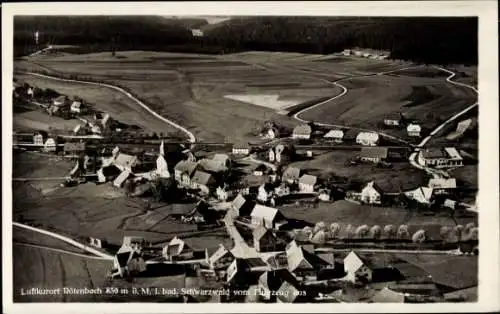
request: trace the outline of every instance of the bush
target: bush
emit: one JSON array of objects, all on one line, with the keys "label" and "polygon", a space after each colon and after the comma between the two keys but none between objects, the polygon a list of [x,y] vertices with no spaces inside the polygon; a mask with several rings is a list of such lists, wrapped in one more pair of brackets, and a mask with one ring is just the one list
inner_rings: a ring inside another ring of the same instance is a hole
[{"label": "bush", "polygon": [[396,230],[394,226],[392,225],[386,225],[383,230],[383,238],[386,239],[394,239],[396,236]]},{"label": "bush", "polygon": [[378,225],[376,225],[371,228],[370,229],[370,233],[369,231],[370,238],[375,239],[380,239],[382,235],[382,228]]},{"label": "bush", "polygon": [[426,231],[422,229],[420,229],[414,233],[412,237],[412,241],[415,243],[420,243],[418,244],[425,242],[427,237],[426,235]]},{"label": "bush", "polygon": [[359,227],[358,227],[355,232],[356,238],[361,239],[366,238],[369,234],[370,229],[369,228],[367,225],[363,225]]},{"label": "bush", "polygon": [[410,235],[408,230],[408,226],[406,225],[400,225],[397,232],[397,238],[400,239],[406,240],[409,239]]}]

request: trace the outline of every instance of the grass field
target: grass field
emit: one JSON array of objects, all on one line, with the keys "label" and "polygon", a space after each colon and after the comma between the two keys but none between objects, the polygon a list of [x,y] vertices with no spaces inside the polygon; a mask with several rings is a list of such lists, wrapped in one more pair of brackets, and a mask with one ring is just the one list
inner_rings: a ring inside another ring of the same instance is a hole
[{"label": "grass field", "polygon": [[85,251],[56,238],[33,231],[15,226],[13,226],[13,240],[15,244],[19,244],[21,245],[25,244],[29,246],[40,246],[63,250],[64,250],[81,254],[86,254]]},{"label": "grass field", "polygon": [[40,110],[34,110],[30,111],[26,111],[21,113],[15,113],[13,117],[13,131],[38,131],[42,130],[46,131],[55,130],[65,131],[65,133],[70,132],[77,126],[81,124],[81,120],[72,119],[66,120],[60,117],[54,116],[49,116],[47,113]]}]

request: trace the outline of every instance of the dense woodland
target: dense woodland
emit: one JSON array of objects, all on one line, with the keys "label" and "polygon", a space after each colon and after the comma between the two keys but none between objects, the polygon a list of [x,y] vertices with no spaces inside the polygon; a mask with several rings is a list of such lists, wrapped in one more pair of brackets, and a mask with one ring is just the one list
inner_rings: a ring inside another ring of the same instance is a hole
[{"label": "dense woodland", "polygon": [[[64,17],[16,17],[14,22],[16,55],[22,55],[33,46],[33,31],[40,30],[40,43],[77,45],[86,47],[85,51],[100,51],[114,49],[122,50],[131,49],[209,53],[227,53],[251,50],[282,51],[289,51],[326,54],[341,51],[346,48],[357,47],[390,50],[392,58],[409,60],[428,63],[454,63],[477,64],[478,53],[477,18],[454,17],[446,18],[411,17],[313,17],[238,17],[216,24],[211,25],[200,19],[169,19],[161,17],[132,17],[122,16]],[[204,32],[204,37],[193,37],[190,28],[201,28]]]}]

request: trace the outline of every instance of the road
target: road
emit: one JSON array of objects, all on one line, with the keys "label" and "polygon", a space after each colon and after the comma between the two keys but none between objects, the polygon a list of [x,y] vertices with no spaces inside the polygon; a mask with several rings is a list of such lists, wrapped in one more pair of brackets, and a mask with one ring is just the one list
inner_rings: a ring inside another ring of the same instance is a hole
[{"label": "road", "polygon": [[13,244],[22,246],[31,247],[42,249],[59,253],[62,253],[85,258],[99,260],[110,260],[109,258],[105,257],[101,257],[97,256],[87,255],[70,251],[59,249],[54,248],[45,246],[26,243],[14,241]]},{"label": "road", "polygon": [[140,100],[138,99],[129,92],[122,88],[111,84],[105,83],[99,83],[95,82],[78,80],[70,79],[59,78],[59,77],[42,74],[31,72],[21,72],[21,73],[33,76],[59,81],[77,83],[97,86],[106,87],[117,91],[123,94],[135,102],[141,107],[147,111],[153,116],[158,119],[164,122],[186,134],[188,138],[190,143],[195,143],[196,141],[194,134],[182,126],[170,120],[165,118],[154,111]]}]

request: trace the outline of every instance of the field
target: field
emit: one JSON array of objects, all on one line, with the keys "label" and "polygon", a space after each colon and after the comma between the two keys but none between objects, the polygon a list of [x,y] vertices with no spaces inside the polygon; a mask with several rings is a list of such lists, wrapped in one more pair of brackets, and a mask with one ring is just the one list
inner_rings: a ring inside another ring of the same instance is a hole
[{"label": "field", "polygon": [[46,131],[55,130],[59,130],[67,132],[71,132],[76,126],[81,124],[81,121],[74,119],[66,120],[60,117],[50,116],[45,112],[41,110],[32,110],[14,114],[13,121],[13,131],[38,131],[42,130]]},{"label": "field", "polygon": [[14,244],[28,246],[32,247],[34,246],[38,246],[68,251],[81,254],[87,254],[85,251],[63,241],[31,230],[13,226],[13,238]]},{"label": "field", "polygon": [[319,153],[311,160],[293,162],[290,166],[296,166],[306,173],[316,175],[323,178],[327,178],[332,175],[344,177],[365,183],[374,180],[383,188],[385,192],[393,193],[413,189],[427,184],[427,175],[422,171],[413,167],[405,160],[393,163],[393,169],[385,169],[377,168],[371,164],[361,164],[354,166],[346,166],[346,162],[353,159],[360,152],[345,150],[335,150],[328,152],[323,152]]}]

